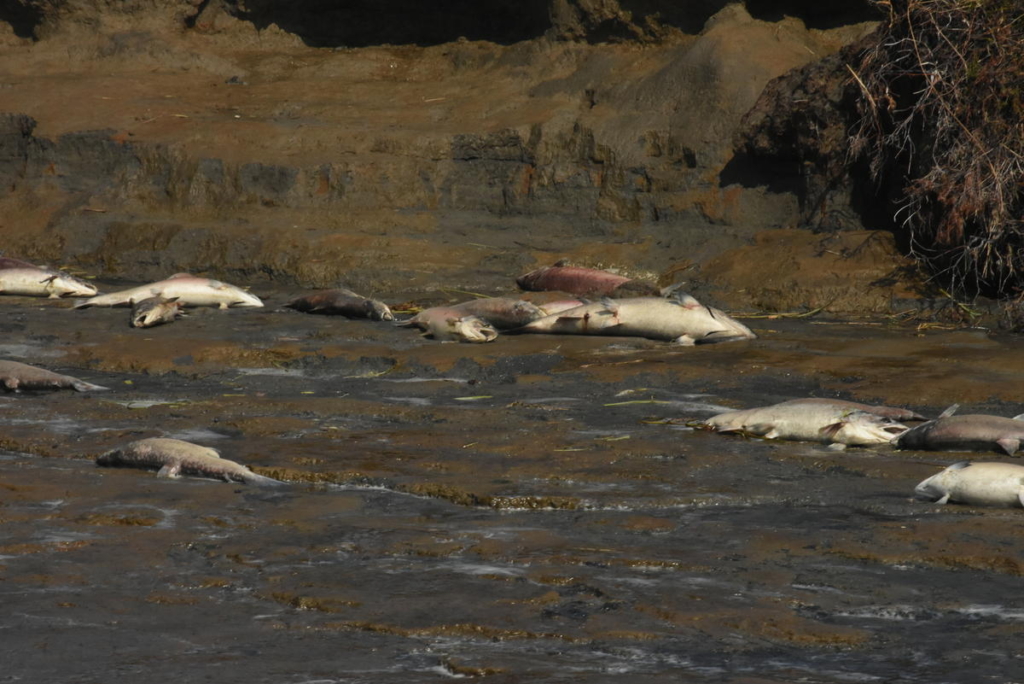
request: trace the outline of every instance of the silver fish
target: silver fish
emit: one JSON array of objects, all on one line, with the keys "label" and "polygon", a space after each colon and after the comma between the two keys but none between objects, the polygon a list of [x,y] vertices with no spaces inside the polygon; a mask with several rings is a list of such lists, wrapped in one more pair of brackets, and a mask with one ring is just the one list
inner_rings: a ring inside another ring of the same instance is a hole
[{"label": "silver fish", "polygon": [[745,326],[718,309],[705,306],[688,294],[677,292],[671,298],[645,297],[612,300],[607,298],[544,317],[515,330],[524,333],[578,334],[643,337],[689,345],[749,339],[753,339],[757,336]]},{"label": "silver fish", "polygon": [[236,462],[221,458],[217,450],[174,438],[149,438],[135,441],[102,454],[95,459],[98,466],[133,467],[158,470],[157,477],[175,478],[185,475],[213,478],[226,481],[257,485],[280,485],[281,481],[254,473],[248,468]]},{"label": "silver fish", "polygon": [[238,287],[217,280],[199,277],[184,273],[178,273],[164,280],[109,294],[93,297],[77,304],[73,308],[84,308],[92,306],[130,306],[132,302],[158,296],[168,299],[176,299],[186,306],[217,306],[223,309],[230,307],[262,307],[263,303],[258,297]]},{"label": "silver fish", "polygon": [[424,310],[404,323],[411,325],[418,325],[420,321],[426,321],[437,315],[462,317],[467,316],[474,316],[485,321],[498,330],[506,330],[520,327],[544,316],[545,312],[529,301],[511,297],[484,297],[449,306],[439,307]]},{"label": "silver fish", "polygon": [[97,294],[97,288],[89,283],[62,271],[37,267],[0,268],[0,294],[57,298],[68,296],[92,296]]},{"label": "silver fish", "polygon": [[993,462],[973,462],[962,461],[948,467],[939,473],[924,480],[916,486],[915,493],[918,497],[934,501],[939,504],[954,502],[972,505],[984,505],[1018,507],[1024,505],[1024,466],[1013,464]]},{"label": "silver fish", "polygon": [[763,407],[722,413],[708,419],[705,424],[718,432],[739,432],[772,439],[800,440],[861,446],[887,444],[896,436],[907,430],[906,426],[892,419],[871,412],[823,403],[792,401]]},{"label": "silver fish", "polygon": [[954,404],[945,411],[936,419],[915,427],[900,435],[894,443],[900,449],[986,451],[1001,451],[1011,456],[1015,455],[1024,440],[1024,414],[1011,418],[981,414],[954,415],[959,406]]},{"label": "silver fish", "polygon": [[782,402],[777,406],[789,405],[798,406],[814,406],[818,405],[835,407],[840,409],[861,410],[898,421],[925,421],[927,418],[911,410],[898,407],[879,405],[872,405],[832,398],[800,398]]},{"label": "silver fish", "polygon": [[19,362],[7,360],[0,360],[0,382],[8,391],[56,389],[73,389],[80,392],[109,390],[109,388],[86,382],[74,377],[60,374]]},{"label": "silver fish", "polygon": [[467,315],[453,307],[434,307],[422,311],[411,319],[407,319],[395,324],[402,327],[418,327],[423,331],[423,335],[442,341],[458,341],[478,343],[493,342],[498,336],[497,330],[487,322],[475,316]]},{"label": "silver fish", "polygon": [[182,310],[183,306],[178,299],[166,299],[162,297],[152,297],[133,303],[129,321],[131,327],[138,328],[148,328],[172,322],[185,315]]}]

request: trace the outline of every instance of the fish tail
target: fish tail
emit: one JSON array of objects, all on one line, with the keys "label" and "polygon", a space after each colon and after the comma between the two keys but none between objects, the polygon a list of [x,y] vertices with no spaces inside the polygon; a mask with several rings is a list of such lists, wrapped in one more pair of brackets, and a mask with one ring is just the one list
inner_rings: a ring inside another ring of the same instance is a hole
[{"label": "fish tail", "polygon": [[282,481],[254,473],[246,475],[245,480],[246,484],[260,486],[267,486],[271,487],[282,486],[288,484]]},{"label": "fish tail", "polygon": [[111,388],[79,380],[72,383],[73,389],[80,392],[95,391],[109,391]]}]

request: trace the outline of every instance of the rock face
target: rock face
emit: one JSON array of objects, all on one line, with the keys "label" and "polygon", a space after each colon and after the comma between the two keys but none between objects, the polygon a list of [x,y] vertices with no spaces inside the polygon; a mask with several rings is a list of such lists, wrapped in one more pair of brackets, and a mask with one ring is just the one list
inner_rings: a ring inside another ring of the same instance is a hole
[{"label": "rock face", "polygon": [[[696,2],[581,0],[431,4],[407,1],[338,3],[209,0],[178,2],[18,2],[0,16],[11,28],[0,39],[0,56],[8,66],[0,131],[0,207],[7,218],[0,231],[8,252],[53,261],[70,260],[114,276],[151,280],[198,267],[229,279],[271,277],[322,288],[343,281],[361,291],[415,291],[451,283],[506,290],[515,274],[566,255],[586,265],[623,267],[630,276],[675,281],[681,271],[749,241],[756,232],[798,225],[799,193],[783,192],[733,153],[739,123],[771,79],[833,53],[868,29],[864,7],[845,4]],[[39,79],[46,79],[48,96],[40,97]]]}]

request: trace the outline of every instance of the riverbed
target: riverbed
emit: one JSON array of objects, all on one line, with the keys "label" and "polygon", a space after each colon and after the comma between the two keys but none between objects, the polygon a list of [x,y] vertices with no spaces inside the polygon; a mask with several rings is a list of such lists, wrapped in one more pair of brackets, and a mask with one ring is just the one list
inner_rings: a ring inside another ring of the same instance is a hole
[{"label": "riverbed", "polygon": [[[267,288],[265,309],[192,309],[188,318],[156,329],[130,329],[126,309],[73,310],[67,301],[4,297],[0,357],[38,365],[112,388],[108,391],[0,394],[0,663],[0,682],[169,680],[261,683],[442,681],[469,677],[491,682],[742,682],[1009,681],[1021,678],[1020,511],[916,502],[913,485],[966,455],[830,447],[712,434],[698,423],[716,412],[814,395],[902,405],[933,417],[955,401],[971,412],[1021,414],[1019,338],[986,330],[922,326],[896,319],[745,318],[758,340],[687,348],[638,338],[519,335],[482,345],[437,342],[391,324],[302,314],[282,308],[291,293]],[[187,438],[288,484],[266,488],[94,466],[95,456],[128,441],[153,436]]]}]

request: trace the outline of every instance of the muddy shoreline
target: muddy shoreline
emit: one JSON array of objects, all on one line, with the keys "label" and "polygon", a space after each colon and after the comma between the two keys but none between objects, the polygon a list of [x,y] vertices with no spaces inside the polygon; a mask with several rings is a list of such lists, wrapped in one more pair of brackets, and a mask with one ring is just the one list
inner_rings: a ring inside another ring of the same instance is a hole
[{"label": "muddy shoreline", "polygon": [[[126,309],[70,310],[68,302],[5,297],[2,354],[114,388],[107,393],[22,393],[1,395],[0,517],[8,534],[0,550],[5,636],[1,647],[9,681],[101,681],[140,674],[267,682],[380,682],[477,677],[492,681],[732,681],[903,681],[1014,676],[1020,614],[1007,598],[1024,570],[1013,530],[1019,511],[930,505],[912,500],[914,484],[963,456],[860,448],[837,452],[816,445],[736,439],[693,430],[686,425],[715,411],[810,395],[899,403],[933,416],[954,398],[974,410],[1013,415],[1023,410],[1015,384],[1021,370],[1014,338],[979,330],[919,330],[882,320],[746,319],[759,340],[688,349],[639,339],[522,335],[485,345],[441,344],[386,324],[307,315],[280,308],[288,293],[268,290],[266,310],[199,310],[175,324],[146,330],[129,329]],[[95,468],[91,458],[117,443],[148,436],[188,438],[292,484],[274,492],[198,479],[160,480],[150,472]]]}]

